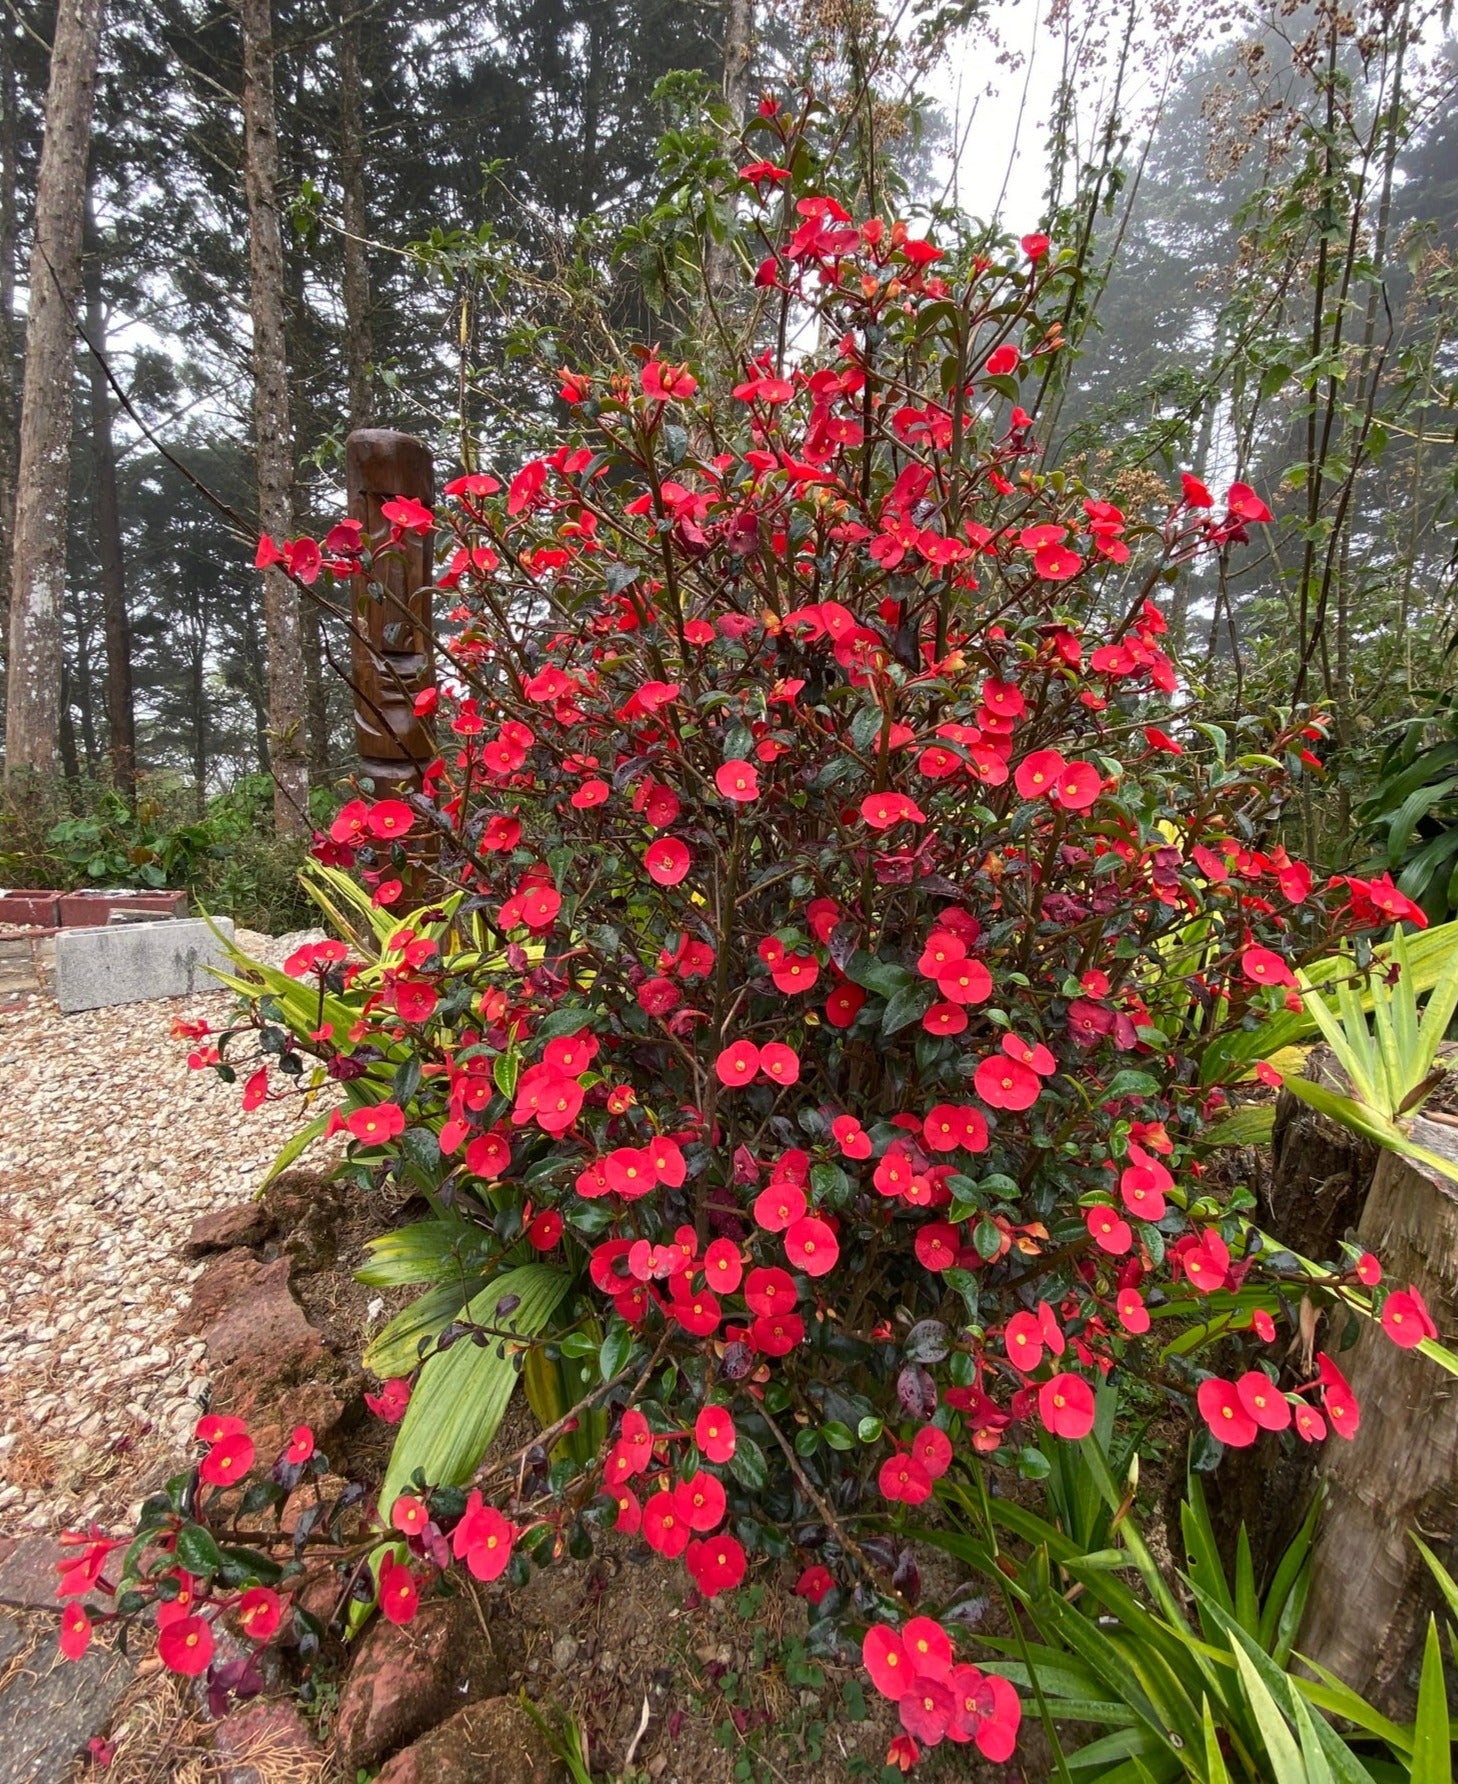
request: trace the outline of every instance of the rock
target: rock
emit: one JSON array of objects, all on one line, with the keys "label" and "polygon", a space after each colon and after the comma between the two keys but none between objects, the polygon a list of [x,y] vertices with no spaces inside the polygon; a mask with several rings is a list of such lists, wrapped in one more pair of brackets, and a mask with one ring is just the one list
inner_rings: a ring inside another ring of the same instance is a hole
[{"label": "rock", "polygon": [[320,1202],[312,1205],[282,1241],[282,1248],[290,1261],[292,1275],[312,1274],[332,1267],[337,1256],[337,1212],[332,1205]]},{"label": "rock", "polygon": [[[22,1630],[18,1619],[6,1614],[0,1624],[10,1638],[4,1671],[7,1682],[0,1691],[0,1784],[45,1784],[72,1776],[74,1760],[107,1725],[132,1676],[132,1666],[119,1652],[97,1639],[78,1662],[68,1662],[56,1653],[54,1619],[46,1619],[45,1629]],[[21,1645],[15,1646],[17,1631],[24,1636]]]},{"label": "rock", "polygon": [[238,1707],[216,1724],[214,1732],[214,1764],[209,1773],[222,1784],[269,1784],[285,1776],[300,1783],[322,1770],[322,1757],[303,1718],[291,1702],[259,1698]]},{"label": "rock", "polygon": [[227,1207],[203,1216],[194,1222],[183,1248],[184,1255],[195,1258],[239,1248],[251,1248],[265,1241],[274,1231],[273,1216],[261,1202],[251,1201],[234,1207]]},{"label": "rock", "polygon": [[[117,927],[61,929],[56,938],[56,996],[63,1014],[144,1001],[188,995],[214,987],[209,967],[227,968],[230,956],[208,923],[197,918]],[[231,941],[233,922],[224,918],[217,921],[218,932]]]},{"label": "rock", "polygon": [[189,1305],[179,1316],[174,1330],[178,1336],[202,1335],[230,1306],[248,1296],[263,1266],[248,1250],[240,1248],[228,1251],[211,1261],[193,1286]]},{"label": "rock", "polygon": [[515,1698],[499,1697],[468,1706],[388,1762],[378,1775],[375,1784],[566,1784],[566,1769],[553,1754],[544,1736]]},{"label": "rock", "polygon": [[572,1634],[563,1632],[553,1643],[551,1651],[552,1664],[558,1672],[566,1672],[572,1665],[578,1652],[578,1642]]},{"label": "rock", "polygon": [[487,1641],[470,1600],[463,1594],[424,1603],[411,1624],[397,1627],[378,1618],[365,1636],[344,1685],[334,1723],[337,1753],[348,1774],[376,1763],[442,1723],[466,1705],[501,1694],[507,1687],[507,1670]]},{"label": "rock", "polygon": [[285,1256],[263,1265],[244,1250],[227,1252],[209,1267],[194,1289],[194,1302],[178,1326],[183,1333],[202,1332],[213,1377],[212,1409],[245,1420],[262,1456],[281,1446],[295,1425],[309,1424],[321,1446],[327,1443],[356,1395],[355,1375],[329,1351],[289,1289],[290,1261]]}]

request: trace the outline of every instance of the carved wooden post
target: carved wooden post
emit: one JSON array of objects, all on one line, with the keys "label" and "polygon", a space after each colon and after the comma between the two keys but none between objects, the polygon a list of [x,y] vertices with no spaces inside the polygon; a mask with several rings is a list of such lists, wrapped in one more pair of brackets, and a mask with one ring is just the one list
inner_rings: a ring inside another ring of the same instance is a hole
[{"label": "carved wooden post", "polygon": [[[386,590],[383,599],[370,598],[368,578],[354,578],[351,650],[357,747],[364,769],[384,797],[418,789],[421,771],[435,753],[431,738],[413,711],[414,696],[434,684],[434,665],[430,590],[433,580],[433,533],[413,533],[376,559],[372,577]],[[433,464],[426,445],[411,435],[384,429],[357,429],[346,441],[348,513],[363,524],[366,545],[376,548],[389,539],[391,528],[380,512],[383,503],[397,497],[411,497],[431,507],[434,499]]]}]

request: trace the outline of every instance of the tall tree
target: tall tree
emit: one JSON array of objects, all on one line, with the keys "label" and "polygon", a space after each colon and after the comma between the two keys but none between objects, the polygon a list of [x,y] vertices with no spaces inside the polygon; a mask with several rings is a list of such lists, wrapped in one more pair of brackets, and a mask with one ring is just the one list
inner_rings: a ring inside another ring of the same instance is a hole
[{"label": "tall tree", "polygon": [[[279,153],[274,88],[274,51],[270,0],[235,0],[242,32],[245,187],[249,217],[250,299],[253,333],[253,411],[260,528],[280,541],[292,531],[293,453],[285,331],[284,262],[278,208]],[[264,570],[270,765],[275,785],[275,824],[283,834],[307,833],[309,777],[305,734],[305,674],[298,598],[291,581],[277,565]]]},{"label": "tall tree", "polygon": [[[352,10],[341,20],[338,44],[339,86],[339,174],[342,204],[343,256],[342,294],[344,307],[345,355],[348,377],[350,431],[369,425],[373,417],[370,367],[373,356],[368,255],[368,220],[364,165],[363,103],[357,16]],[[357,0],[343,0],[345,8],[353,7]]]},{"label": "tall tree", "polygon": [[102,17],[102,0],[61,0],[56,17],[31,256],[11,587],[10,644],[7,701],[6,772],[51,772],[56,763],[61,686],[62,622],[73,395],[73,335],[80,282],[88,153]]},{"label": "tall tree", "polygon": [[136,799],[136,761],[130,631],[127,603],[125,560],[118,498],[111,394],[106,374],[107,315],[103,298],[101,241],[88,198],[83,273],[86,303],[85,356],[89,390],[96,546],[101,587],[105,661],[105,699],[109,758],[115,787],[129,803]]}]

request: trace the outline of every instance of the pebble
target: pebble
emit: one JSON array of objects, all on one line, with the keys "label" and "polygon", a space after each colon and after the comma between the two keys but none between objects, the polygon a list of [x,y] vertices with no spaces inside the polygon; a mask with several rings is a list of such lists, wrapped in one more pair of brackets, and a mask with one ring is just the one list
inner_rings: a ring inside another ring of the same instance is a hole
[{"label": "pebble", "polygon": [[[204,1264],[184,1264],[176,1254],[194,1219],[246,1199],[302,1116],[301,1104],[292,1098],[243,1114],[239,1088],[186,1067],[190,1043],[171,1036],[173,1021],[205,1019],[219,1030],[234,1007],[232,993],[221,992],[62,1016],[48,996],[32,995],[0,1014],[0,1083],[5,1087],[0,1146],[0,1446],[9,1478],[0,1490],[0,1532],[50,1531],[89,1520],[114,1523],[148,1486],[174,1472],[183,1458],[207,1380],[204,1343],[172,1336],[173,1324]],[[291,946],[243,931],[239,945],[278,964]]]}]

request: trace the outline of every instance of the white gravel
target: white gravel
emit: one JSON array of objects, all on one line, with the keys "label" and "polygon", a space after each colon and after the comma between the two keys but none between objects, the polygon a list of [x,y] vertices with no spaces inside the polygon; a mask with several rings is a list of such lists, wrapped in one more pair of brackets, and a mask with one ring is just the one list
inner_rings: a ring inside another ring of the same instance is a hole
[{"label": "white gravel", "polygon": [[[169,1035],[178,1017],[223,1026],[233,1005],[232,993],[221,992],[62,1016],[49,996],[30,996],[0,1015],[0,1533],[52,1530],[95,1516],[106,1523],[186,1456],[207,1371],[201,1341],[175,1339],[172,1327],[204,1265],[182,1260],[178,1251],[196,1217],[247,1199],[301,1116],[297,1099],[242,1112],[240,1088],[187,1068],[188,1044]],[[240,932],[239,946],[277,961],[299,938],[272,940]]]}]

